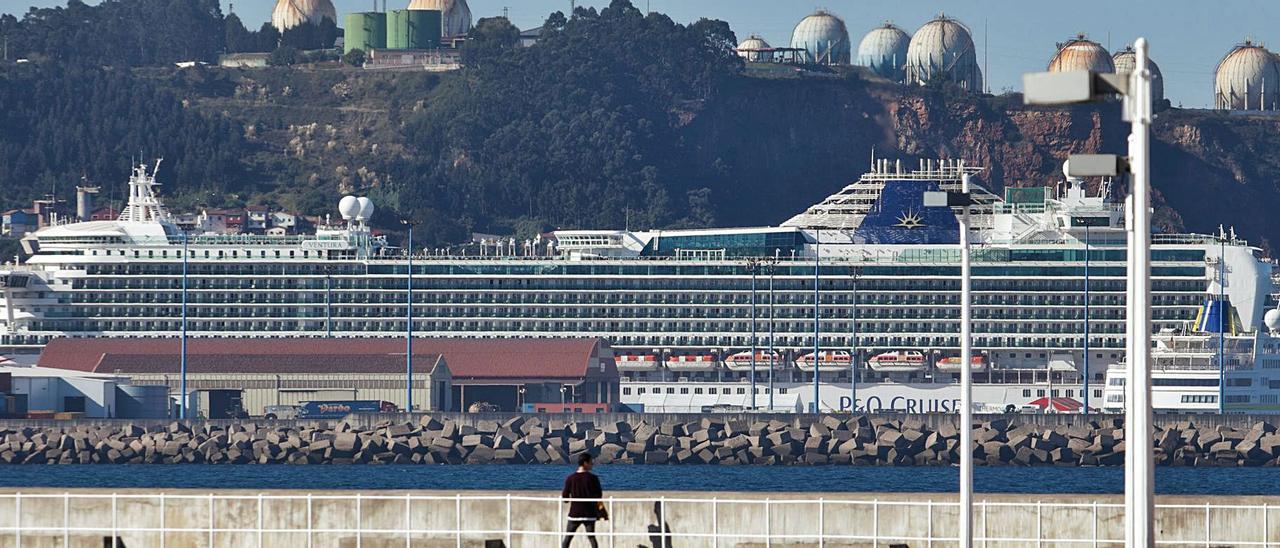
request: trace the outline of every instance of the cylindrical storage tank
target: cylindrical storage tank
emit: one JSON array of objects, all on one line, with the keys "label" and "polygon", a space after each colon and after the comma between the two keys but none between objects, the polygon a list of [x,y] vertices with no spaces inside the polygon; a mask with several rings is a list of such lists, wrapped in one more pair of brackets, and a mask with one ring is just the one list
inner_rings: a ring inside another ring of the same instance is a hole
[{"label": "cylindrical storage tank", "polygon": [[791,47],[804,50],[807,62],[824,65],[846,65],[850,63],[851,51],[850,40],[845,22],[840,18],[824,10],[820,10],[800,21],[793,30]]},{"label": "cylindrical storage tank", "polygon": [[1262,47],[1247,41],[1235,47],[1219,64],[1216,70],[1215,85],[1215,106],[1220,109],[1241,110],[1275,110],[1280,103],[1280,64],[1272,53]]},{"label": "cylindrical storage tank", "polygon": [[[1112,60],[1116,74],[1124,74],[1131,73],[1136,66],[1136,53],[1133,48],[1129,46],[1115,54]],[[1152,83],[1153,99],[1153,104],[1157,109],[1162,108],[1162,104],[1164,99],[1163,78],[1162,73],[1159,67],[1154,61],[1148,58],[1148,68],[1153,77]]]},{"label": "cylindrical storage tank", "polygon": [[387,47],[387,14],[378,12],[350,13],[345,17],[344,38],[344,53],[357,49],[368,52],[374,49],[383,49]]},{"label": "cylindrical storage tank", "polygon": [[855,64],[869,68],[875,73],[885,78],[898,82],[903,80],[910,37],[905,31],[890,22],[886,22],[883,26],[874,29],[865,35],[859,45]]},{"label": "cylindrical storage tank", "polygon": [[1114,64],[1110,55],[1102,45],[1087,39],[1085,35],[1079,34],[1074,39],[1058,44],[1057,52],[1048,64],[1047,70],[1051,72],[1061,72],[1082,70],[1103,73],[1115,72]]},{"label": "cylindrical storage tank", "polygon": [[924,25],[912,35],[908,48],[905,81],[910,84],[922,85],[939,80],[952,82],[964,89],[977,92],[983,89],[981,72],[970,32],[962,23],[943,14]]},{"label": "cylindrical storage tank", "polygon": [[387,24],[387,49],[434,49],[439,47],[441,41],[442,15],[440,11],[434,10],[396,10],[389,13]]},{"label": "cylindrical storage tank", "polygon": [[115,418],[140,419],[164,419],[170,417],[168,387],[164,385],[116,385],[116,403]]}]

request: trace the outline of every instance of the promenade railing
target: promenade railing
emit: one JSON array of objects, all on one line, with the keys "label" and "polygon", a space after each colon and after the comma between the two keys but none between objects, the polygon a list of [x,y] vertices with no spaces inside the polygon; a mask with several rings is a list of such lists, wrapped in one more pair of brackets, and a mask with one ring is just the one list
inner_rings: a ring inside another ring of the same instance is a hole
[{"label": "promenade railing", "polygon": [[[243,546],[300,548],[339,543],[348,546],[432,543],[475,547],[485,541],[500,541],[506,546],[555,546],[564,533],[566,500],[557,497],[510,494],[248,494],[84,493],[0,493],[0,545],[20,547],[59,543],[63,546]],[[612,519],[598,522],[595,535],[602,546],[691,546],[729,547],[747,544],[766,546],[812,546],[904,543],[914,547],[955,542],[958,503],[946,500],[798,498],[615,497],[601,499]],[[1101,502],[1058,502],[1030,497],[1017,501],[977,501],[974,528],[978,544],[1113,546],[1123,544],[1123,504]],[[1280,532],[1268,504],[1206,504],[1158,504],[1156,516],[1159,545],[1200,546],[1280,546]]]}]

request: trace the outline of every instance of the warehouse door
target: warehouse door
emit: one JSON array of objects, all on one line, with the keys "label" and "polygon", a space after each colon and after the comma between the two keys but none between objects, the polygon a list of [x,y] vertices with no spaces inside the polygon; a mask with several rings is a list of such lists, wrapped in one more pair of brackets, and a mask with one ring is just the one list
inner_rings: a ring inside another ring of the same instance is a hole
[{"label": "warehouse door", "polygon": [[209,408],[207,418],[212,419],[221,419],[240,418],[245,415],[241,390],[209,390],[208,393]]}]

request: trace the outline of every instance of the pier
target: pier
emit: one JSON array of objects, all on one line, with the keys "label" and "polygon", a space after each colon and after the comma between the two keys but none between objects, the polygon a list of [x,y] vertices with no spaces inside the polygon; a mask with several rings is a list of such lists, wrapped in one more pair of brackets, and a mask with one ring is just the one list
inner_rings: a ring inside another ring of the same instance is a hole
[{"label": "pier", "polygon": [[[27,548],[51,546],[88,546],[194,548],[237,547],[383,547],[552,546],[558,542],[565,511],[564,501],[549,492],[412,492],[194,491],[25,490],[0,492],[0,545]],[[819,498],[810,493],[690,493],[684,492],[618,492],[603,500],[612,518],[597,525],[601,546],[685,546],[720,548],[754,547],[953,546],[957,539],[957,498],[952,495],[878,494],[836,494]],[[975,541],[992,548],[1035,545],[1120,546],[1123,541],[1123,501],[1121,496],[980,495],[975,502]],[[1265,546],[1280,542],[1276,497],[1159,497],[1155,518],[1159,544]]]}]

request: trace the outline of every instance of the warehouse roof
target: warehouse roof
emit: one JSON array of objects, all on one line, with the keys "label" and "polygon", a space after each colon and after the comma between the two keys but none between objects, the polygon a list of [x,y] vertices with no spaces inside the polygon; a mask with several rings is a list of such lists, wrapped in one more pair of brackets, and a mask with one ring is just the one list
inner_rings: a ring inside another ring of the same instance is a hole
[{"label": "warehouse roof", "polygon": [[[607,343],[600,339],[414,339],[415,371],[430,372],[441,358],[455,380],[486,381],[520,379],[558,379],[617,378],[617,371]],[[405,343],[402,339],[257,338],[229,339],[188,339],[188,371],[194,373],[265,373],[269,374],[344,373],[399,373],[404,371]],[[39,366],[44,367],[103,373],[176,373],[179,368],[180,341],[175,339],[90,339],[60,338],[49,342],[40,357]]]}]

